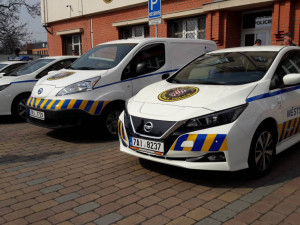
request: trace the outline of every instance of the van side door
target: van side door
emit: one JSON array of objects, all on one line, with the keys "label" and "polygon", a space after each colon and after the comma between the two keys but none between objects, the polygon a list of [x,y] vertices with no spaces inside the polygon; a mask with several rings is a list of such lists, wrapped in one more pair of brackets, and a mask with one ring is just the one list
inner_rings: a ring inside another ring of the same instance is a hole
[{"label": "van side door", "polygon": [[167,59],[166,54],[166,47],[165,43],[154,43],[145,46],[136,53],[135,55],[125,68],[122,73],[121,80],[126,80],[130,79],[132,83],[132,94],[134,95],[140,90],[146,86],[153,83],[161,80],[165,77],[167,77],[168,71]]}]

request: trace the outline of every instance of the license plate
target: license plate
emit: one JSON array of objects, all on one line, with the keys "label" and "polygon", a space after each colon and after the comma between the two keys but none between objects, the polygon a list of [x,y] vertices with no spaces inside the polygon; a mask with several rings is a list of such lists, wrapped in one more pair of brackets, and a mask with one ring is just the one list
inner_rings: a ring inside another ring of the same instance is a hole
[{"label": "license plate", "polygon": [[135,150],[143,149],[148,150],[152,150],[150,151],[164,153],[164,144],[163,142],[159,142],[148,140],[138,138],[130,137],[129,140],[130,147],[134,147]]},{"label": "license plate", "polygon": [[44,120],[45,120],[45,117],[44,112],[39,111],[35,110],[29,109],[29,116],[37,119]]}]

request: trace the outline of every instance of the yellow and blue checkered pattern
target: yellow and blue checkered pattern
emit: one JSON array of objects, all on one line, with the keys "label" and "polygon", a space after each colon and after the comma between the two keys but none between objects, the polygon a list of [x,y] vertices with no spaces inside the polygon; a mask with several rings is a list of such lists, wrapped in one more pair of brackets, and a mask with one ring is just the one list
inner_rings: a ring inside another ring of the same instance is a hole
[{"label": "yellow and blue checkered pattern", "polygon": [[119,135],[124,141],[128,141],[128,139],[125,132],[123,122],[120,120],[118,120],[118,131]]},{"label": "yellow and blue checkered pattern", "polygon": [[110,102],[108,101],[101,101],[83,100],[71,99],[59,100],[45,99],[30,97],[27,102],[27,106],[39,109],[57,110],[66,109],[80,109],[89,113],[93,115],[99,115],[107,104]]},{"label": "yellow and blue checkered pattern", "polygon": [[[228,150],[227,141],[227,135],[223,134],[184,134],[179,137],[170,148],[171,151],[201,151],[205,152],[212,151],[226,151]],[[194,142],[193,147],[181,147],[182,143],[186,141],[190,141]]]},{"label": "yellow and blue checkered pattern", "polygon": [[298,117],[287,121],[283,123],[278,125],[279,134],[278,137],[278,141],[281,142],[286,139],[300,132],[300,117]]}]

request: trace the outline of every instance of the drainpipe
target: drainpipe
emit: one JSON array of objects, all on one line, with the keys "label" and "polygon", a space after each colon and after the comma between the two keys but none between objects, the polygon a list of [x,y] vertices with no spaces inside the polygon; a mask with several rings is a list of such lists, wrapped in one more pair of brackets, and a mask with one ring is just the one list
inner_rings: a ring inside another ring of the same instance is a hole
[{"label": "drainpipe", "polygon": [[93,49],[94,45],[93,34],[93,20],[92,16],[90,20],[91,32],[91,46]]}]

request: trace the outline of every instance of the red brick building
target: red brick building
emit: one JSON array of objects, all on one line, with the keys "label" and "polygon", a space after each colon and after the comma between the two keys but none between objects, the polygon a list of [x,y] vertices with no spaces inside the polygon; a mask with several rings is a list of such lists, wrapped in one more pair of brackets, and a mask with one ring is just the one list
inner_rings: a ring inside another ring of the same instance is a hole
[{"label": "red brick building", "polygon": [[[283,40],[283,34],[287,32],[292,33],[294,44],[300,45],[300,0],[162,0],[162,24],[158,25],[158,37],[197,38],[204,38],[210,40],[214,40],[220,48],[252,45],[257,38],[261,39],[264,45],[281,45]],[[119,0],[91,0],[87,1],[79,0],[69,5],[63,5],[63,1],[53,0],[42,0],[42,19],[49,32],[48,36],[49,50],[49,55],[71,54],[75,52],[80,54],[84,53],[97,44],[117,39],[141,37],[155,37],[155,26],[148,26],[148,0],[133,0],[129,1]]]}]

